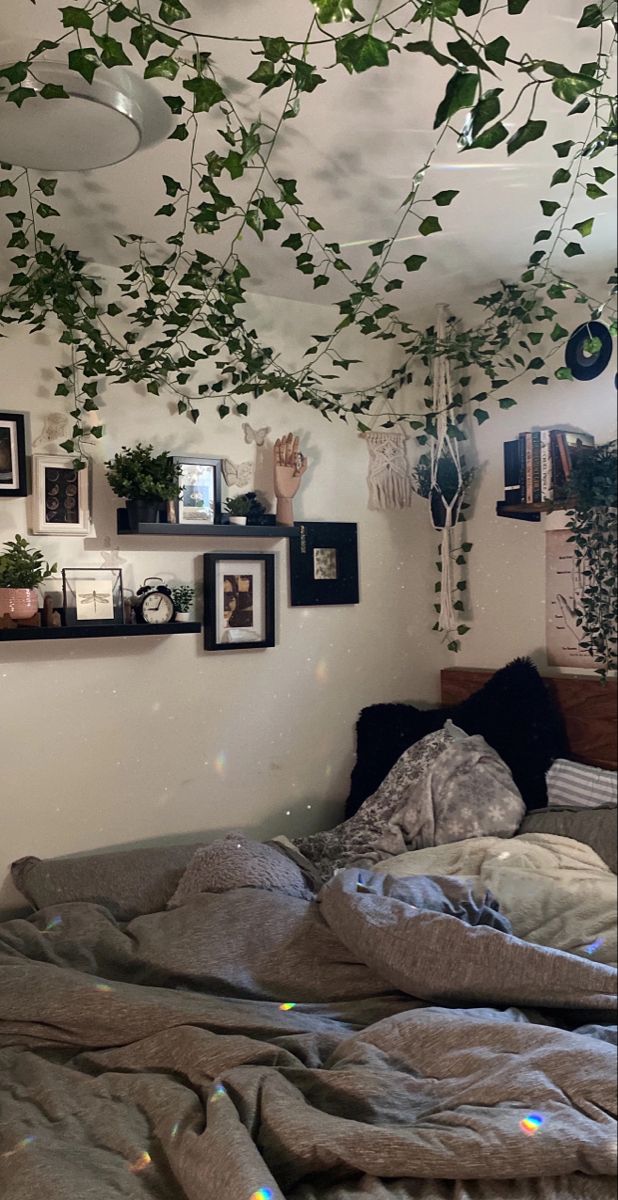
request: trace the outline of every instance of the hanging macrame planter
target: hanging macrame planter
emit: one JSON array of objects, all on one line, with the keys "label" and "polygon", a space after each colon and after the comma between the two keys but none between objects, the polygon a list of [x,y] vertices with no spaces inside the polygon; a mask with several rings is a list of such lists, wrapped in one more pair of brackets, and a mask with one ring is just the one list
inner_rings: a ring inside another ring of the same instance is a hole
[{"label": "hanging macrame planter", "polygon": [[[453,398],[450,365],[447,355],[439,354],[433,359],[433,410],[436,426],[436,436],[431,448],[430,510],[433,527],[442,531],[441,554],[442,571],[438,628],[445,633],[451,631],[456,623],[456,616],[453,606],[453,531],[459,519],[465,491],[464,477],[458,441],[448,435],[449,415]],[[441,305],[437,309],[436,331],[439,345],[443,343],[446,335],[446,307]]]},{"label": "hanging macrame planter", "polygon": [[368,432],[364,435],[369,453],[368,485],[369,489],[369,508],[373,510],[403,509],[411,505],[413,494],[410,469],[405,447],[406,437],[402,430],[398,428],[393,430],[381,430]]}]

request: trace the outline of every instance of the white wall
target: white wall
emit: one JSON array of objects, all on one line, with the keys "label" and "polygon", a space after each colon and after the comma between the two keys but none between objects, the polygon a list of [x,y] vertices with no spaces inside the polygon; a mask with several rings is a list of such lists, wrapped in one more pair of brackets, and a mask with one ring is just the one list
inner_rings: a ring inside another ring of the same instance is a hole
[{"label": "white wall", "polygon": [[[208,655],[198,637],[0,645],[0,878],[12,860],[27,853],[47,856],[198,831],[242,827],[260,834],[314,830],[337,819],[348,788],[355,716],[363,705],[380,700],[437,699],[439,643],[431,641],[426,585],[431,539],[422,502],[401,513],[370,513],[367,509],[367,450],[354,430],[290,402],[272,397],[252,406],[251,424],[272,426],[273,437],[290,429],[298,432],[311,463],[296,511],[297,518],[359,522],[361,602],[358,607],[295,609],[287,607],[287,549],[285,543],[242,542],[242,550],[273,549],[278,557],[278,644],[273,650]],[[94,467],[95,538],[30,538],[61,565],[104,565],[103,554],[118,547],[126,584],[135,588],[150,573],[177,580],[199,579],[203,551],[233,548],[226,542],[116,538],[116,500],[105,480],[101,461],[121,445],[150,440],[160,449],[226,456],[239,463],[257,452],[244,444],[240,423],[204,413],[197,427],[169,415],[165,400],[117,387],[109,390],[102,416],[107,430]],[[0,344],[3,409],[30,412],[33,438],[39,437],[45,414],[60,410],[63,402],[53,399],[59,350],[51,336],[12,331]],[[261,304],[262,323],[277,328],[277,342],[292,352],[321,317],[318,306],[268,301]],[[0,542],[26,528],[26,502],[0,500]],[[257,486],[267,486],[272,468],[264,455],[256,474]],[[8,881],[2,896],[7,907],[17,899]]]},{"label": "white wall", "polygon": [[505,412],[493,408],[491,419],[475,430],[474,439],[480,472],[472,516],[467,525],[467,537],[475,544],[470,556],[469,588],[473,619],[471,631],[462,639],[462,650],[445,665],[499,667],[517,655],[531,655],[540,669],[547,670],[545,647],[545,529],[565,527],[563,513],[541,518],[540,524],[496,517],[496,501],[503,498],[503,442],[515,437],[521,431],[552,426],[591,432],[599,445],[616,435],[616,393],[614,385],[615,366],[610,366],[598,379],[587,383],[552,380],[548,386],[532,385],[529,377],[508,390],[519,404]]}]

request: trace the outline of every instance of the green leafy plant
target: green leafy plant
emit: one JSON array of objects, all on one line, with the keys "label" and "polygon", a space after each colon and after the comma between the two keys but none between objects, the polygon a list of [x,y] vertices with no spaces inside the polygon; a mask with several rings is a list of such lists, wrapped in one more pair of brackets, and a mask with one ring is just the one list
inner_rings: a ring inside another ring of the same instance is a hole
[{"label": "green leafy plant", "polygon": [[195,596],[195,589],[191,586],[182,584],[172,588],[172,597],[176,610],[181,613],[189,613]]},{"label": "green leafy plant", "polygon": [[21,589],[34,589],[43,581],[53,576],[57,570],[57,564],[49,565],[40,551],[32,547],[25,538],[16,533],[15,539],[4,544],[4,552],[0,554],[0,588]]},{"label": "green leafy plant", "polygon": [[617,509],[618,499],[617,448],[616,441],[579,453],[574,462],[569,484],[570,504],[567,514],[576,561],[579,567],[583,585],[580,596],[576,601],[576,620],[582,631],[581,648],[589,652],[597,665],[597,671],[604,679],[609,670],[615,670],[617,663],[617,591],[616,568],[618,544]]},{"label": "green leafy plant", "polygon": [[248,516],[252,507],[252,502],[248,494],[228,498],[225,502],[224,507],[226,512],[233,516]]},{"label": "green leafy plant", "polygon": [[105,464],[108,482],[116,495],[126,500],[167,501],[177,499],[180,494],[180,477],[181,467],[166,453],[154,454],[152,445],[143,445],[139,443],[133,448],[122,447],[122,451]]}]

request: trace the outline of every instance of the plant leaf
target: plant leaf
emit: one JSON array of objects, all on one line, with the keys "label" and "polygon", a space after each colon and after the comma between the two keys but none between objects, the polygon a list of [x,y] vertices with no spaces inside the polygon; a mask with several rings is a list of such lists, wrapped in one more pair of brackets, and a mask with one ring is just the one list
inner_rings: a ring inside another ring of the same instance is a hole
[{"label": "plant leaf", "polygon": [[503,36],[499,36],[485,46],[484,51],[485,58],[491,61],[494,61],[501,65],[505,64],[507,53],[511,43]]},{"label": "plant leaf", "polygon": [[458,190],[444,190],[432,196],[434,201],[438,206],[442,207],[450,205],[459,192]]},{"label": "plant leaf", "polygon": [[601,5],[597,3],[590,3],[585,7],[579,22],[577,28],[586,28],[584,27],[598,28],[603,22],[603,11]]},{"label": "plant leaf", "polygon": [[79,49],[70,50],[68,57],[69,67],[81,75],[88,83],[92,83],[96,71],[100,65],[99,57],[95,51],[91,48]]},{"label": "plant leaf", "polygon": [[592,232],[595,218],[588,218],[588,219],[575,223],[573,228],[579,232],[582,237],[588,237]]},{"label": "plant leaf", "polygon": [[542,200],[540,204],[544,215],[550,217],[554,215],[559,210],[561,206],[558,202],[554,201]]},{"label": "plant leaf", "polygon": [[414,272],[419,270],[427,260],[426,256],[418,255],[412,255],[407,258],[403,264],[408,272]]},{"label": "plant leaf", "polygon": [[478,86],[478,75],[468,72],[457,71],[450,79],[447,84],[444,96],[436,112],[433,127],[437,129],[459,111],[473,106]]},{"label": "plant leaf", "polygon": [[552,177],[550,184],[551,187],[569,182],[571,178],[571,172],[563,168],[559,168]]},{"label": "plant leaf", "polygon": [[443,229],[438,218],[432,215],[425,218],[419,225],[419,233],[423,236],[428,236]]},{"label": "plant leaf", "polygon": [[178,0],[162,0],[159,11],[159,17],[162,22],[168,25],[172,25],[181,20],[189,19],[191,15],[188,9]]},{"label": "plant leaf", "polygon": [[508,136],[508,130],[502,122],[497,123],[482,131],[479,135],[475,137],[470,148],[481,149],[492,149],[497,145],[504,141]]},{"label": "plant leaf", "polygon": [[68,6],[60,9],[62,16],[62,23],[65,28],[81,29],[92,30],[93,22],[91,15],[83,7]]},{"label": "plant leaf", "polygon": [[225,94],[216,80],[203,77],[198,77],[183,83],[183,87],[194,95],[194,112],[208,112],[215,105],[225,100]]},{"label": "plant leaf", "polygon": [[350,33],[337,40],[336,49],[336,61],[345,66],[350,74],[361,73],[374,67],[387,67],[389,63],[389,44],[368,33],[360,35]]},{"label": "plant leaf", "polygon": [[507,146],[507,152],[510,156],[515,153],[525,145],[542,137],[547,129],[547,122],[543,120],[536,120],[530,119],[522,126],[508,139]]},{"label": "plant leaf", "polygon": [[173,57],[165,55],[154,58],[149,61],[144,71],[144,78],[147,79],[159,77],[174,80],[178,74],[179,66]]},{"label": "plant leaf", "polygon": [[561,78],[556,78],[552,84],[552,92],[560,99],[566,103],[572,104],[583,94],[592,90],[600,86],[600,80],[593,79],[589,76],[582,74],[575,74]]},{"label": "plant leaf", "polygon": [[559,158],[567,158],[575,143],[571,139],[560,143],[554,144],[554,150]]}]

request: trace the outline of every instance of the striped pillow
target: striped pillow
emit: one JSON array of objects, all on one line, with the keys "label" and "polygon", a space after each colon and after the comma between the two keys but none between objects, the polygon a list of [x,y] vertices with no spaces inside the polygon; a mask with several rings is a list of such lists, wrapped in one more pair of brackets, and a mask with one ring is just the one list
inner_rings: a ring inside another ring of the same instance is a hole
[{"label": "striped pillow", "polygon": [[596,808],[609,805],[616,806],[618,773],[558,758],[553,764],[546,777],[549,808],[568,807]]}]

